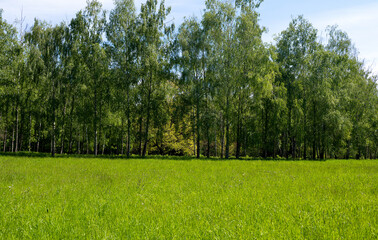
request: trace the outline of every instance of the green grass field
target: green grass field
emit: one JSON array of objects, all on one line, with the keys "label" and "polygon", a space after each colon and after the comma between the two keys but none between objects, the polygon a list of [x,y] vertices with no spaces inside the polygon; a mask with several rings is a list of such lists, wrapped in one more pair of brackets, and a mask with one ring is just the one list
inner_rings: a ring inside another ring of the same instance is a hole
[{"label": "green grass field", "polygon": [[0,239],[378,239],[378,161],[355,161],[338,160],[318,162],[304,161],[239,161],[171,160],[138,159],[128,160],[124,159],[34,158],[3,156],[0,160]]}]

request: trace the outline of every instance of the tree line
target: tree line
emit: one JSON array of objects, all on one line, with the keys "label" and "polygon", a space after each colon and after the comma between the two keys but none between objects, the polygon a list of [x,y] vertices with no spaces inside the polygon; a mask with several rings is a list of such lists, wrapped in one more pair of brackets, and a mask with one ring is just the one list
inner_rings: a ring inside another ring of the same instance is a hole
[{"label": "tree line", "polygon": [[244,0],[227,1],[208,0],[201,18],[189,17],[176,29],[169,16],[171,10],[163,1],[147,0],[137,12],[133,0],[115,0],[113,9],[108,13],[103,10],[100,2],[93,0],[71,20],[54,26],[36,18],[28,31],[8,23],[0,16],[0,151],[7,152],[27,151],[78,154],[116,154],[145,156],[149,154],[230,157],[296,158],[309,159],[340,158],[378,158],[378,98],[377,77],[366,69],[348,35],[335,26],[326,28],[326,37],[321,38],[317,30],[302,16],[293,19],[287,28],[277,36],[275,45],[264,43],[261,35],[267,30],[259,24],[258,8],[262,1]]}]

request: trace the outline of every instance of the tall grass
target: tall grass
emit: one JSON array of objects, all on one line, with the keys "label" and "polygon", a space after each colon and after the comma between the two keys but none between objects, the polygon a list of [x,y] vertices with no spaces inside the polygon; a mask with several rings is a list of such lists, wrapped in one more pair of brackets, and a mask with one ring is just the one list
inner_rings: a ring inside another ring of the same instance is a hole
[{"label": "tall grass", "polygon": [[266,162],[262,161],[215,161],[135,159],[131,160],[63,158],[27,158],[6,156],[0,158],[0,239],[377,239],[378,200],[377,196],[378,180],[378,161],[353,161],[339,160],[319,162],[289,161]]}]

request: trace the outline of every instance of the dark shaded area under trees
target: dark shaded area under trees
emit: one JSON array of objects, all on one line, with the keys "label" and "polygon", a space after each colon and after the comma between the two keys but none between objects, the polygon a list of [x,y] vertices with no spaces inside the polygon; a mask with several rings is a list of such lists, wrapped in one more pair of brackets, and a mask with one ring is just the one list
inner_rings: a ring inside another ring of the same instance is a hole
[{"label": "dark shaded area under trees", "polygon": [[378,97],[377,78],[364,68],[351,41],[346,34],[334,26],[327,28],[326,43],[320,42],[317,30],[302,16],[296,17],[278,37],[275,46],[264,43],[261,37],[265,29],[259,25],[258,7],[262,1],[237,0],[233,3],[217,0],[208,0],[201,19],[188,18],[176,29],[168,17],[171,9],[156,0],[147,0],[137,12],[133,0],[116,0],[114,9],[107,15],[98,1],[88,1],[85,9],[78,12],[70,22],[53,26],[36,19],[32,27],[26,31],[17,31],[17,27],[9,24],[0,16],[0,152],[17,152],[22,151],[81,154],[158,155],[214,156],[223,158],[244,157],[321,159],[328,158],[378,158]]}]

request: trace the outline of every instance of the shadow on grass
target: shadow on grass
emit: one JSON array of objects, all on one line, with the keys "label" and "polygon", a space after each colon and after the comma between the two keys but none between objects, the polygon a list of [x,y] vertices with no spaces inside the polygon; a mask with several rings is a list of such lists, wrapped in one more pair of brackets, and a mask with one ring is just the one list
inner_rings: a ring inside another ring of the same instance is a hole
[{"label": "shadow on grass", "polygon": [[[216,157],[212,157],[208,158],[204,156],[198,158],[191,156],[181,156],[159,155],[150,155],[143,157],[136,155],[131,155],[129,158],[125,155],[97,155],[97,156],[89,154],[56,154],[54,158],[86,158],[91,159],[95,158],[102,159],[118,159],[116,160],[122,159],[126,160],[131,159],[142,159],[166,160],[189,161],[195,160],[210,161],[231,161],[235,160],[242,161],[326,161],[326,159],[319,159],[313,160],[309,159],[303,160],[305,159],[279,158],[275,158],[277,159],[272,158],[252,157],[242,157],[238,159],[234,157],[231,157],[227,159],[223,158]],[[11,152],[0,152],[0,156],[20,157],[39,158],[51,158],[51,153],[24,152],[19,152],[15,153]]]}]

